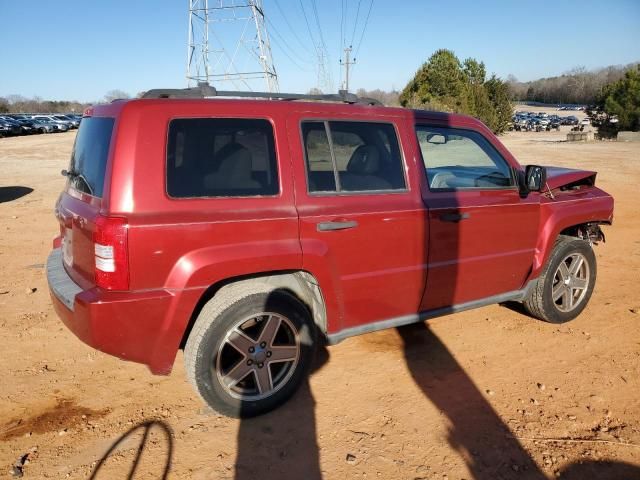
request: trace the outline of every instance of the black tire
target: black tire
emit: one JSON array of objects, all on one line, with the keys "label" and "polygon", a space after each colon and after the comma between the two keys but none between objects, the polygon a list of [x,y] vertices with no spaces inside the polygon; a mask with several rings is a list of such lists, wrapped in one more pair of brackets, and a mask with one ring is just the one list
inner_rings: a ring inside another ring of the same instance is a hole
[{"label": "black tire", "polygon": [[[547,264],[523,304],[527,312],[537,318],[552,323],[564,323],[576,318],[585,308],[592,294],[596,279],[597,271],[596,259],[593,250],[588,242],[574,237],[560,236],[556,242]],[[570,276],[572,265],[579,269],[574,278]],[[561,270],[561,263],[565,263],[563,268],[567,271],[566,277]],[[554,301],[554,291],[562,295]],[[586,287],[580,289],[577,285],[583,285],[582,281],[586,281]],[[565,282],[559,281],[560,277],[566,278]],[[582,258],[582,263],[578,262]],[[583,262],[586,266],[582,267]]]},{"label": "black tire", "polygon": [[[239,284],[226,287],[213,297],[202,309],[186,342],[184,354],[187,377],[206,404],[222,414],[237,418],[253,417],[273,410],[288,400],[304,380],[313,361],[316,342],[315,327],[307,309],[297,298],[284,290],[275,290],[267,284]],[[295,352],[295,360],[277,360],[278,355],[285,356],[282,352]],[[276,325],[271,336],[265,331],[268,325]],[[248,370],[246,374],[237,374],[238,380],[233,376],[234,372]],[[243,342],[243,347],[249,346],[246,352],[237,346]],[[259,342],[270,337],[270,342]],[[235,380],[233,385],[224,384]],[[269,377],[265,384],[265,373]]]}]

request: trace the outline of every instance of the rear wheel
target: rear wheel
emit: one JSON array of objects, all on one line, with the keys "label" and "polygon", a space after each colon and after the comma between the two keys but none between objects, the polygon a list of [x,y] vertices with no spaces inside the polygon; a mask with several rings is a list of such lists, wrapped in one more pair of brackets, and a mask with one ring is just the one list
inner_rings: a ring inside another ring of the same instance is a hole
[{"label": "rear wheel", "polygon": [[532,315],[540,319],[553,323],[564,323],[577,317],[586,306],[592,294],[595,285],[597,265],[594,253],[588,242],[573,237],[561,236],[556,243],[546,266],[528,297],[524,302],[525,309]]},{"label": "rear wheel", "polygon": [[270,411],[282,404],[296,391],[307,373],[313,357],[315,338],[313,323],[307,310],[295,297],[284,291],[274,290],[268,285],[240,285],[227,287],[206,304],[198,317],[185,347],[185,364],[188,378],[205,402],[215,410],[232,417],[251,417]]}]

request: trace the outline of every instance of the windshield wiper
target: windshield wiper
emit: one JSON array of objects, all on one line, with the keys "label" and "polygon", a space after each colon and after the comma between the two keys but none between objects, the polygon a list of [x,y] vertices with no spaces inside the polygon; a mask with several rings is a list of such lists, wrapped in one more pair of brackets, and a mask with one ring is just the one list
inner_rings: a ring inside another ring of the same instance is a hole
[{"label": "windshield wiper", "polygon": [[72,168],[69,170],[63,169],[61,172],[62,175],[69,178],[70,180],[79,179],[83,182],[89,194],[93,195],[93,190],[91,186],[84,176],[79,172]]},{"label": "windshield wiper", "polygon": [[79,176],[81,174],[72,168],[71,168],[68,170],[65,169],[61,170],[61,175],[70,178],[74,178]]}]

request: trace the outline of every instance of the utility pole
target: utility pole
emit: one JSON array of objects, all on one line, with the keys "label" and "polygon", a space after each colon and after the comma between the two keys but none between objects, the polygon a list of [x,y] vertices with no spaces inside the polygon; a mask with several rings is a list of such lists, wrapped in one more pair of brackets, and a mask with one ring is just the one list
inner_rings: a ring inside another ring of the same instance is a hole
[{"label": "utility pole", "polygon": [[234,90],[261,90],[266,87],[258,85],[264,81],[268,92],[279,92],[277,73],[273,63],[262,0],[189,0],[189,27],[186,77],[188,86],[194,86],[203,81],[215,87],[231,83]]},{"label": "utility pole", "polygon": [[340,63],[345,69],[345,81],[343,86],[344,90],[349,91],[349,74],[350,66],[356,63],[355,57],[351,62],[350,59],[350,55],[352,51],[352,46],[344,48],[345,56],[345,60],[340,59]]}]

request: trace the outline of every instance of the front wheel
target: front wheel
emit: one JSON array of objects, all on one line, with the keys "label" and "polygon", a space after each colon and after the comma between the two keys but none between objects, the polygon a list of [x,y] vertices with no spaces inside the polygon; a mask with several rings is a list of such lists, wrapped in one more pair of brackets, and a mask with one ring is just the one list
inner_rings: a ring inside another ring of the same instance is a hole
[{"label": "front wheel", "polygon": [[594,253],[589,243],[573,237],[561,236],[556,243],[546,266],[529,295],[523,303],[526,310],[535,317],[553,323],[564,323],[577,317],[585,308],[592,294],[595,284],[597,267]]},{"label": "front wheel", "polygon": [[315,342],[315,328],[307,309],[297,298],[285,291],[274,290],[268,285],[239,285],[225,289],[211,299],[203,308],[194,325],[185,347],[185,364],[188,378],[205,402],[214,409],[228,416],[237,417],[251,417],[265,413],[276,408],[287,400],[297,389],[304,379],[312,362]]}]

